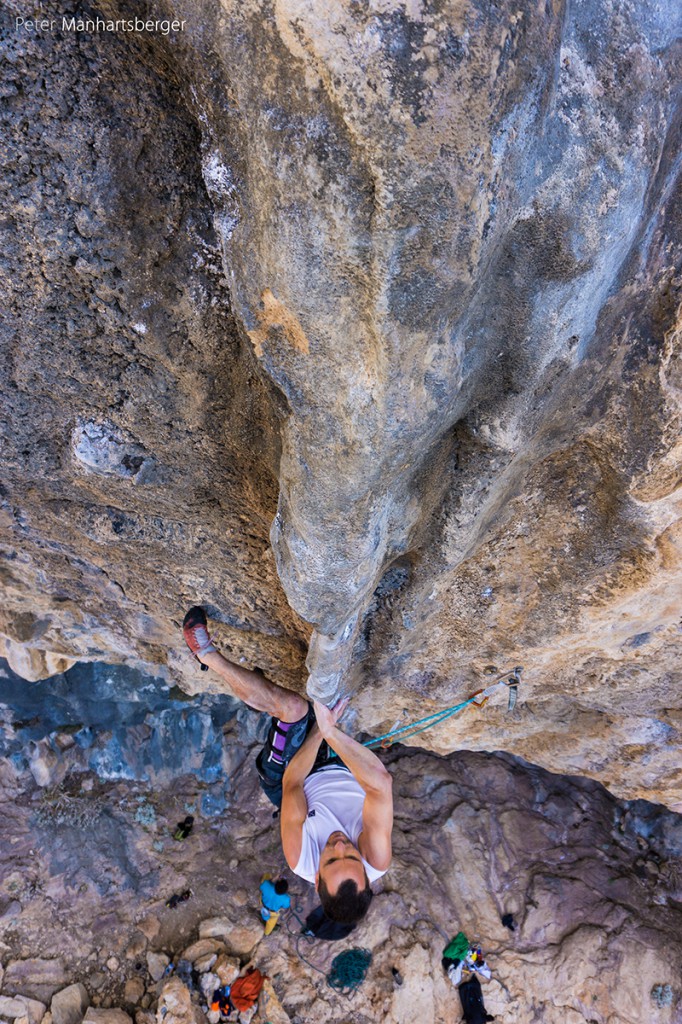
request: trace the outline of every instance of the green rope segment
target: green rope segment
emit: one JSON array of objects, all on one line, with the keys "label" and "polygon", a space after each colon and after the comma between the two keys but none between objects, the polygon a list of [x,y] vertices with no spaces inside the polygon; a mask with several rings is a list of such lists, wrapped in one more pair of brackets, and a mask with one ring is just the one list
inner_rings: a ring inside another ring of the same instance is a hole
[{"label": "green rope segment", "polygon": [[327,976],[327,981],[330,987],[347,995],[351,994],[361,985],[365,978],[372,960],[372,954],[368,949],[356,947],[341,953],[333,959],[330,970]]}]

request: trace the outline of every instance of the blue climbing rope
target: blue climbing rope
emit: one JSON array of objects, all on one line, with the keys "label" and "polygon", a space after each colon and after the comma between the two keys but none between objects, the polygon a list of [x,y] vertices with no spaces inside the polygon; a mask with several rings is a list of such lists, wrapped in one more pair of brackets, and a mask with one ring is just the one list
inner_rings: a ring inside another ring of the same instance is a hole
[{"label": "blue climbing rope", "polygon": [[[299,958],[314,970],[326,977],[326,971],[316,964],[310,961],[300,948],[302,943],[306,944],[309,950],[314,942],[314,937],[305,934],[304,930],[306,926],[299,914],[305,913],[301,903],[292,903],[290,909],[282,912],[282,920],[289,934],[293,939]],[[297,933],[292,930],[290,922],[292,916],[296,919],[301,927],[301,931]]]},{"label": "blue climbing rope", "polygon": [[520,683],[521,666],[516,666],[511,673],[505,673],[498,677],[485,688],[471,695],[464,701],[446,708],[402,727],[394,729],[378,737],[365,741],[364,745],[369,748],[376,746],[387,747],[398,737],[406,739],[425,731],[454,716],[468,706],[472,704],[482,707],[497,686],[503,685],[509,687],[509,711],[515,706],[517,690]]},{"label": "blue climbing rope", "polygon": [[465,701],[402,727],[390,731],[380,736],[367,741],[363,744],[369,748],[379,745],[390,745],[383,742],[385,741],[393,742],[398,735],[408,738],[406,734],[415,735],[428,729],[453,716],[475,701],[473,696]]}]

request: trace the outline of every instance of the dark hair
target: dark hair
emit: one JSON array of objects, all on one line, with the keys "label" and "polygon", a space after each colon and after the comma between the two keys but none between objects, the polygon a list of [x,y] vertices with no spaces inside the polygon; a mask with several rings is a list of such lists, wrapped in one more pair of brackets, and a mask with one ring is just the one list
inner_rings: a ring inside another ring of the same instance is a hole
[{"label": "dark hair", "polygon": [[325,914],[328,918],[341,924],[356,924],[366,915],[374,895],[365,871],[366,886],[359,891],[357,884],[353,879],[347,879],[342,882],[334,895],[330,894],[325,882],[320,875],[318,883],[318,894]]},{"label": "dark hair", "polygon": [[278,895],[282,895],[288,892],[289,884],[287,880],[282,878],[277,880],[274,884],[275,891]]}]

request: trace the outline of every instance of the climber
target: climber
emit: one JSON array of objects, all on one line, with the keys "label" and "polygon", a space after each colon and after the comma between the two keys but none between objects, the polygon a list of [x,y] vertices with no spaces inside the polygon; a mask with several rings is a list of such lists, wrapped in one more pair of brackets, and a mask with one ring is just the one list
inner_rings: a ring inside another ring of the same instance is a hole
[{"label": "climber", "polygon": [[331,709],[316,701],[312,704],[295,693],[265,679],[260,670],[251,671],[231,663],[216,650],[209,635],[204,609],[195,605],[183,619],[183,633],[187,645],[200,662],[219,674],[235,696],[256,710],[270,713],[272,720],[268,738],[256,761],[263,791],[275,806],[281,807],[281,834],[284,857],[294,873],[315,884],[326,917],[344,924],[354,924],[366,914],[372,899],[371,883],[383,875],[390,865],[393,816],[391,776],[373,752],[344,733],[337,724],[348,703],[340,700]]}]

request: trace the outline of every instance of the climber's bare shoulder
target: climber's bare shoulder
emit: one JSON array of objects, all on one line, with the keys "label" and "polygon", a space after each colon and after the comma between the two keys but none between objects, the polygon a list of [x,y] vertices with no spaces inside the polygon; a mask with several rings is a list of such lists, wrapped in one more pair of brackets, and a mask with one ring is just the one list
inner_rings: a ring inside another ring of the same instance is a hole
[{"label": "climber's bare shoulder", "polygon": [[393,824],[392,780],[388,774],[386,784],[379,789],[367,790],[363,808],[363,828],[358,840],[358,848],[363,858],[374,868],[381,871],[387,870],[391,863],[392,853],[391,841]]}]

